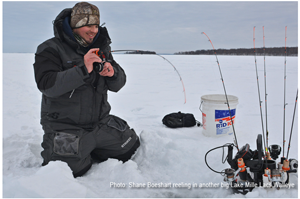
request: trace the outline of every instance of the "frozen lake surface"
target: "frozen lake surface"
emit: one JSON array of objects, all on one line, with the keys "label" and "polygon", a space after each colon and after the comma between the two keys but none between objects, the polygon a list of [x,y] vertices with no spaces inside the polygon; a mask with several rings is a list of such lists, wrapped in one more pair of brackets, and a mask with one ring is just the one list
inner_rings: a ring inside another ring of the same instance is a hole
[{"label": "frozen lake surface", "polygon": [[[94,164],[85,176],[74,179],[67,164],[59,161],[51,162],[46,167],[41,167],[42,159],[40,155],[43,131],[39,123],[41,94],[36,87],[33,70],[34,54],[3,54],[3,197],[33,198],[38,197],[62,197],[80,198],[89,197],[112,198],[179,197],[238,198],[242,197],[259,198],[298,198],[298,174],[291,174],[290,182],[295,184],[294,188],[289,189],[285,188],[278,190],[260,187],[244,196],[239,194],[232,194],[230,190],[221,186],[224,177],[213,172],[206,166],[204,159],[206,152],[215,147],[233,142],[233,135],[220,137],[207,137],[202,134],[202,127],[196,127],[172,129],[168,128],[162,124],[162,118],[167,114],[174,112],[193,113],[197,120],[202,121],[202,114],[199,109],[201,96],[209,94],[224,94],[223,88],[215,56],[177,55],[164,55],[179,71],[185,86],[187,100],[184,105],[184,97],[183,88],[177,73],[167,61],[155,55],[134,55],[114,54],[114,58],[124,69],[127,75],[127,82],[124,88],[117,93],[109,93],[109,101],[112,107],[111,113],[125,119],[141,138],[141,146],[133,159],[123,164],[116,160],[112,159],[100,164]],[[255,67],[254,56],[218,56],[223,75],[227,93],[238,97],[239,103],[236,110],[236,117],[235,126],[238,142],[240,147],[248,143],[253,150],[256,148],[256,141],[257,135],[262,133]],[[283,109],[284,57],[266,57],[267,79],[269,144],[278,144],[282,147],[283,137]],[[298,81],[298,57],[287,57],[286,124],[286,141],[289,137]],[[218,150],[209,155],[208,160],[210,166],[218,171],[229,168],[228,163],[222,164],[222,150]],[[291,146],[289,157],[298,159],[298,115],[296,115]],[[257,57],[261,95],[264,100],[263,57]],[[151,187],[129,188],[132,183],[136,185],[146,183],[171,183],[172,187],[163,187],[157,188]],[[218,187],[201,188],[197,187],[188,188],[195,183],[216,183]],[[125,185],[125,188],[118,187]],[[264,113],[264,103],[262,108]]]}]

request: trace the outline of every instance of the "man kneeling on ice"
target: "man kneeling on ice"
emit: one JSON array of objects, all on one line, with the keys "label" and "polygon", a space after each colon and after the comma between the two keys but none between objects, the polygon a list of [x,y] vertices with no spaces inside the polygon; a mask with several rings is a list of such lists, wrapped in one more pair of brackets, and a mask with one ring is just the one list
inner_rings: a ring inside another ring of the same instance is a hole
[{"label": "man kneeling on ice", "polygon": [[114,158],[124,162],[130,159],[140,144],[139,139],[134,130],[129,127],[125,121],[115,116],[109,114],[111,108],[107,100],[107,90],[118,92],[125,84],[126,80],[126,76],[124,71],[117,62],[113,59],[110,48],[111,41],[106,28],[99,26],[100,22],[100,16],[98,8],[91,4],[85,2],[81,2],[76,4],[73,8],[64,9],[56,18],[54,22],[54,37],[39,45],[36,52],[34,65],[35,77],[38,89],[42,92],[41,117],[41,122],[44,132],[42,147],[44,148],[41,154],[44,160],[42,166],[46,165],[51,161],[60,160],[67,163],[73,172],[74,177],[81,176],[87,172],[94,162],[102,162],[110,158]]}]

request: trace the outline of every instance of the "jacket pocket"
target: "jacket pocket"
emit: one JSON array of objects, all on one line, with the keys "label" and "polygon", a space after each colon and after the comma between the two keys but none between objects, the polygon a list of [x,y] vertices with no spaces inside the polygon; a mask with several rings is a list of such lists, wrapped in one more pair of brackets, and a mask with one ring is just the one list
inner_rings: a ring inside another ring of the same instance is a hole
[{"label": "jacket pocket", "polygon": [[56,154],[64,156],[71,156],[78,155],[79,149],[79,141],[80,137],[77,135],[72,134],[64,132],[58,132],[55,134],[54,141],[54,146],[53,150]]},{"label": "jacket pocket", "polygon": [[[60,121],[64,120],[70,122],[68,121],[72,119],[73,123],[79,123],[80,115],[81,115],[80,104],[80,99],[78,95],[75,90],[72,94],[72,91],[71,91],[58,98],[54,99],[52,97],[49,109],[46,116],[49,121]],[[69,98],[70,95],[72,95],[72,98]]]},{"label": "jacket pocket", "polygon": [[105,131],[109,134],[115,137],[120,142],[122,142],[127,139],[131,136],[131,131],[129,126],[126,121],[122,120],[122,119],[115,116],[111,116],[111,117],[107,123],[104,131]]},{"label": "jacket pocket", "polygon": [[112,116],[108,122],[107,124],[108,126],[118,130],[122,132],[127,131],[125,130],[129,128],[129,127],[126,121],[122,120],[122,119],[115,116]]},{"label": "jacket pocket", "polygon": [[119,150],[123,150],[126,151],[130,149],[136,141],[137,140],[137,136],[134,130],[130,128],[126,121],[118,117],[111,115],[110,118],[106,124],[107,125],[103,125],[100,130],[102,130],[106,132],[108,134],[116,138],[113,142],[116,144],[119,144]]}]

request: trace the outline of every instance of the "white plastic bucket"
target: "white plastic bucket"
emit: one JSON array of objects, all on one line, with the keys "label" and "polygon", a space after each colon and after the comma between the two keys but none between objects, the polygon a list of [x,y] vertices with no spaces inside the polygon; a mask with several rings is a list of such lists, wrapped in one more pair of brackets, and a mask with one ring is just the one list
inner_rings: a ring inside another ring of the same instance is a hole
[{"label": "white plastic bucket", "polygon": [[[225,95],[221,94],[213,94],[209,95],[205,95],[201,97],[200,111],[202,112],[203,133],[205,136],[216,137],[224,136],[233,134],[232,124],[227,103]],[[229,106],[231,111],[231,115],[233,123],[235,122],[236,114],[236,108],[238,104],[238,97],[231,95],[227,95],[228,99]]]}]

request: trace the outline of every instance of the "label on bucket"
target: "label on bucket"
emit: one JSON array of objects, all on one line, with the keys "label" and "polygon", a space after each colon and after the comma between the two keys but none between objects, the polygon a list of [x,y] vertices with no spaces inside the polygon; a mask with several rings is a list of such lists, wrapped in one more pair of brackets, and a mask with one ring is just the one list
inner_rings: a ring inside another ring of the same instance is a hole
[{"label": "label on bucket", "polygon": [[228,131],[230,136],[233,132],[229,132],[230,129],[230,126],[232,126],[232,124],[233,121],[234,122],[235,115],[236,113],[236,109],[232,109],[231,111],[232,122],[230,116],[229,111],[230,110],[215,110],[215,117],[216,133],[217,135],[228,134]]},{"label": "label on bucket", "polygon": [[202,113],[202,119],[203,129],[207,130],[206,129],[206,114],[204,113]]}]

